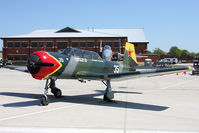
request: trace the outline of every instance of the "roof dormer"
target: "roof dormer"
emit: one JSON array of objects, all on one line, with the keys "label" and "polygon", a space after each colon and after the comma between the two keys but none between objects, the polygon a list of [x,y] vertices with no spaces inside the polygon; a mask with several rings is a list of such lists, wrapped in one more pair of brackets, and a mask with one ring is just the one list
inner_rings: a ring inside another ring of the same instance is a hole
[{"label": "roof dormer", "polygon": [[74,29],[69,27],[65,27],[67,28],[64,28],[60,30],[56,31],[56,33],[72,33],[70,32],[76,33],[80,33],[80,31]]}]

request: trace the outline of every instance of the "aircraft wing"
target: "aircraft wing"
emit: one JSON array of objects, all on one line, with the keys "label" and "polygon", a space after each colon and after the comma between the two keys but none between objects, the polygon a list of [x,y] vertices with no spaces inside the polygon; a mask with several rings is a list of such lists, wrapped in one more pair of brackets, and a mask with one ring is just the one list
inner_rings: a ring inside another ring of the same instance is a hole
[{"label": "aircraft wing", "polygon": [[28,69],[25,67],[16,66],[10,65],[6,65],[2,67],[5,68],[6,68],[19,71],[24,72],[25,72],[29,73]]},{"label": "aircraft wing", "polygon": [[177,71],[177,72],[180,71],[190,69],[187,67],[175,67],[173,68],[161,68],[148,70],[136,71],[130,72],[114,73],[107,74],[99,73],[94,73],[83,71],[79,72],[76,74],[76,78],[88,79],[99,80],[115,79],[122,78],[135,78],[144,77],[159,76],[161,75],[173,73]]},{"label": "aircraft wing", "polygon": [[118,73],[108,74],[108,78],[113,79],[117,78],[130,77],[134,78],[143,77],[159,76],[161,75],[174,73],[177,72],[189,69],[188,67],[178,67],[174,68],[160,68],[148,70],[143,70],[139,71],[129,72]]}]

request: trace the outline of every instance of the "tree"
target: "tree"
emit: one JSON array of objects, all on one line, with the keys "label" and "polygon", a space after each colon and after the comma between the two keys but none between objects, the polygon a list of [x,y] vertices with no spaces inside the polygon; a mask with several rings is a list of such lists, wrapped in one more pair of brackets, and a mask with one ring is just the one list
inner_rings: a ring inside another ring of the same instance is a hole
[{"label": "tree", "polygon": [[195,57],[198,57],[199,59],[199,52],[197,53],[195,53]]},{"label": "tree", "polygon": [[176,46],[172,46],[169,51],[168,54],[169,56],[174,57],[180,57],[181,53],[181,50]]},{"label": "tree", "polygon": [[159,56],[166,55],[166,52],[165,52],[159,48],[155,48],[155,50],[153,50],[153,54],[157,54]]},{"label": "tree", "polygon": [[149,50],[147,50],[147,54],[154,54]]},{"label": "tree", "polygon": [[195,56],[194,53],[190,53],[189,51],[185,50],[181,50],[180,56]]}]

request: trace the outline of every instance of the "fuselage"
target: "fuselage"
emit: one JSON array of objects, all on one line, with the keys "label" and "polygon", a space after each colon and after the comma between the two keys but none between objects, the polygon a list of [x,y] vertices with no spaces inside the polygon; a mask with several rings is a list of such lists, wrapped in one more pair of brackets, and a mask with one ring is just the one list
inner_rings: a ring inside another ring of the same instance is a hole
[{"label": "fuselage", "polygon": [[[28,68],[33,77],[33,78],[41,80],[44,79],[48,78],[65,79],[76,79],[77,77],[77,73],[82,72],[87,73],[87,72],[95,74],[98,73],[119,73],[125,71],[129,68],[124,67],[122,63],[114,62],[103,59],[95,52],[91,51],[83,50],[73,48],[69,48],[64,51],[64,52],[60,53],[56,52],[48,52],[40,51],[33,53],[29,60],[29,64],[33,63],[32,67],[30,64]],[[51,65],[53,66],[42,66],[42,62],[43,63],[53,64]],[[39,64],[40,62],[41,66],[34,66],[34,64]],[[32,59],[33,56],[36,56],[37,59]],[[30,69],[33,69],[32,73]],[[34,71],[36,69],[38,71]]]},{"label": "fuselage", "polygon": [[61,74],[57,77],[62,79],[71,78],[76,78],[76,74],[79,72],[99,73],[117,73],[121,72],[123,66],[120,64],[116,62],[112,62],[102,59],[94,59],[82,58],[74,56],[64,56],[62,57],[67,59],[62,63],[66,65],[63,66],[63,72],[62,70]]}]

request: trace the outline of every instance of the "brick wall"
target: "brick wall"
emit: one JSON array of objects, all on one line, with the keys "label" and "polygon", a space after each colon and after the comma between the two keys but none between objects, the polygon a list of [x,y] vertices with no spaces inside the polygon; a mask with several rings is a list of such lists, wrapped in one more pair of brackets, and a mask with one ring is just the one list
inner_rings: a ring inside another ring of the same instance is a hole
[{"label": "brick wall", "polygon": [[[77,48],[78,48],[95,51],[95,52],[99,53],[100,49],[99,44],[100,41],[105,42],[102,44],[107,45],[108,43],[112,45],[112,48],[113,52],[121,52],[122,54],[124,53],[124,49],[125,43],[127,40],[127,38],[125,37],[114,37],[112,38],[31,38],[27,39],[19,38],[20,39],[12,38],[7,38],[3,39],[4,44],[3,51],[3,58],[6,60],[8,60],[8,54],[10,58],[10,56],[13,56],[13,59],[11,60],[22,60],[22,55],[27,55],[27,59],[33,52],[38,51],[42,50],[42,46],[40,46],[41,42],[43,45],[47,45],[47,41],[48,42],[52,42],[53,43],[51,47],[48,47],[46,46],[45,50],[47,51],[56,52],[60,50],[63,50],[64,48],[63,49],[59,49],[58,46],[58,42],[67,42],[67,47],[72,47],[72,43],[75,42],[77,42]],[[86,42],[86,46],[84,47],[80,47],[80,42]],[[93,42],[94,44],[94,46],[89,48],[88,46],[88,42]],[[114,42],[119,42],[120,44],[120,46],[118,47],[114,47]],[[22,42],[26,42],[28,43],[27,47],[23,47],[22,44]],[[20,47],[16,47],[14,43],[19,42]],[[32,43],[34,42],[38,45],[35,47],[33,47]],[[12,47],[10,47],[9,48],[8,43],[11,42]],[[20,59],[17,59],[15,56],[20,56]]]},{"label": "brick wall", "polygon": [[147,50],[147,44],[149,43],[135,43],[131,42],[133,45],[134,43],[135,49],[136,54],[146,54]]},{"label": "brick wall", "polygon": [[151,59],[153,63],[154,62],[157,61],[159,57],[157,56],[159,55],[151,54],[142,54],[138,56],[147,56],[145,57],[137,58],[137,61],[140,62],[144,62],[146,58],[147,59]]}]

